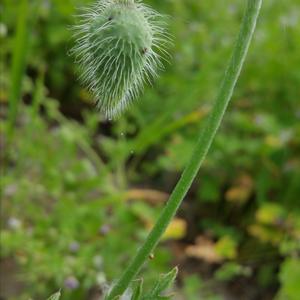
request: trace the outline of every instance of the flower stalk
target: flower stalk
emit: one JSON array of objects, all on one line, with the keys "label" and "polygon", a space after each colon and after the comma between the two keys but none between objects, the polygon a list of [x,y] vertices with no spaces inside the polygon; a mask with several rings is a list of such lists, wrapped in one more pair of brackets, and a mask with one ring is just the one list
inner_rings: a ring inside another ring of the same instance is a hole
[{"label": "flower stalk", "polygon": [[246,10],[243,18],[241,28],[231,58],[219,90],[217,98],[213,106],[211,113],[203,130],[201,131],[200,136],[190,160],[187,165],[182,175],[157,221],[155,225],[142,246],[137,252],[135,256],[116,284],[114,285],[106,299],[109,300],[114,300],[123,294],[146,261],[155,248],[164,232],[174,216],[187,193],[203,162],[207,154],[222,120],[231,98],[247,54],[253,35],[255,29],[261,6],[263,0],[248,0]]}]

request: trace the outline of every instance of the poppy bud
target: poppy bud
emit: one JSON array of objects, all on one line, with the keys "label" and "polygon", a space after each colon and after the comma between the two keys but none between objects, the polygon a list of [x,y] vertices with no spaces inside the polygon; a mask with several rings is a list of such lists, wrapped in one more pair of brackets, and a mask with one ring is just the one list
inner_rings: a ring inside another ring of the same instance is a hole
[{"label": "poppy bud", "polygon": [[145,81],[149,81],[157,75],[157,71],[162,65],[161,60],[166,53],[165,46],[170,40],[163,27],[162,16],[147,6],[133,0],[100,0],[81,17],[81,22],[75,28],[76,44],[72,52],[74,53],[81,70],[81,79],[95,97],[97,106],[106,117],[111,118],[121,113],[138,95],[142,88]]}]

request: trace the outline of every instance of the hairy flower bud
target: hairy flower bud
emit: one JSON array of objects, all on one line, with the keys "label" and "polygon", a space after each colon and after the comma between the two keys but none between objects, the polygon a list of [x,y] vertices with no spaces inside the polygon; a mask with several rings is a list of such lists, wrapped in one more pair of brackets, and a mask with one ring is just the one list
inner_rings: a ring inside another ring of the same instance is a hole
[{"label": "hairy flower bud", "polygon": [[97,107],[109,118],[116,116],[124,110],[132,100],[136,98],[138,94],[141,90],[145,81],[150,82],[152,78],[157,75],[157,71],[162,65],[161,60],[167,54],[165,47],[170,40],[164,29],[164,22],[162,22],[162,16],[147,6],[139,2],[132,0],[100,0],[84,14],[82,15],[80,24],[75,27],[76,44],[72,52],[74,53],[81,69],[81,78],[84,83],[92,93],[96,99]]}]

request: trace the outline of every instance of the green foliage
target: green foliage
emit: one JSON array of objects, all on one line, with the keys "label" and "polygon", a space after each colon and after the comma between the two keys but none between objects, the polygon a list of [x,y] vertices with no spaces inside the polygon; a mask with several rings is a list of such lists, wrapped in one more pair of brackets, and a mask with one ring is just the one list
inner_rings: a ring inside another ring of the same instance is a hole
[{"label": "green foliage", "polygon": [[129,296],[125,295],[121,297],[116,297],[116,299],[120,299],[141,300],[163,300],[172,299],[172,294],[167,295],[169,294],[167,292],[171,287],[173,285],[176,278],[178,272],[178,268],[177,267],[173,269],[169,272],[170,273],[160,275],[156,282],[155,282],[153,287],[148,293],[144,293],[143,288],[143,280],[138,280],[134,283],[132,285],[133,287],[129,289]]},{"label": "green foliage", "polygon": [[[82,127],[77,123],[65,119],[49,99],[46,99],[45,105],[48,122],[60,122],[61,125],[50,130],[38,115],[32,123],[30,108],[22,107],[23,115],[27,117],[27,126],[16,132],[14,148],[10,154],[12,160],[19,159],[18,168],[8,171],[1,181],[5,199],[12,199],[13,203],[3,202],[3,208],[8,226],[1,234],[2,256],[8,257],[14,253],[17,261],[23,269],[31,270],[25,279],[33,287],[28,289],[30,296],[46,294],[49,288],[54,289],[60,287],[67,289],[66,295],[78,295],[98,281],[100,286],[104,285],[121,271],[124,260],[137,246],[139,241],[147,230],[135,212],[134,205],[127,202],[127,196],[122,186],[126,178],[121,170],[116,170],[117,175],[113,178],[90,144],[91,138],[88,126]],[[161,269],[167,259],[158,252],[155,259],[162,265],[156,268],[157,272]],[[122,238],[135,232],[135,241]],[[157,208],[148,207],[153,219]],[[28,143],[24,143],[21,136],[30,136]],[[16,182],[15,178],[19,177],[25,171],[27,175]],[[119,255],[119,247],[127,250]],[[22,250],[19,256],[16,252],[21,246]],[[137,225],[140,229],[135,231]],[[114,264],[108,263],[114,260]]]},{"label": "green foliage", "polygon": [[21,98],[21,94],[22,84],[24,73],[26,65],[26,61],[28,49],[29,29],[30,28],[29,23],[29,4],[27,0],[21,0],[19,6],[18,15],[18,19],[17,28],[14,40],[12,68],[11,71],[11,87],[9,93],[9,104],[10,102],[9,115],[8,131],[9,139],[13,132],[17,116],[19,103]]},{"label": "green foliage", "polygon": [[142,298],[143,288],[143,280],[138,280],[134,288],[133,289],[131,300],[140,300]]},{"label": "green foliage", "polygon": [[[224,69],[240,19],[243,2],[238,0],[226,1],[145,1],[159,11],[171,16],[169,21],[174,40],[173,61],[153,87],[147,87],[142,100],[116,122],[107,123],[95,112],[92,103],[93,98],[76,80],[73,58],[65,54],[73,45],[71,26],[74,22],[75,8],[89,5],[92,1],[76,0],[31,1],[35,23],[30,30],[31,44],[21,92],[26,105],[20,103],[14,142],[5,155],[1,152],[1,261],[14,261],[18,264],[17,277],[25,284],[21,292],[9,296],[19,300],[43,299],[62,287],[64,299],[83,299],[95,287],[104,287],[121,272],[149,229],[142,215],[154,220],[164,204],[164,199],[145,193],[145,188],[167,193],[171,191],[195,143],[195,138],[209,112],[221,76],[220,71]],[[277,288],[280,299],[296,299],[299,293],[296,288],[299,250],[300,141],[299,102],[300,96],[299,55],[300,49],[299,0],[276,1],[265,0],[262,13],[263,17],[230,109],[212,150],[179,216],[186,219],[188,227],[185,243],[194,244],[198,236],[205,235],[216,244],[225,237],[231,240],[221,252],[226,254],[217,265],[203,260],[186,258],[184,250],[181,256],[178,293],[189,299],[208,299],[211,285],[199,277],[202,273],[212,281],[237,283],[245,293],[240,298],[247,299],[247,290],[262,291]],[[17,11],[15,1],[3,0],[1,4],[5,10],[0,22],[0,62],[1,148],[2,144],[10,88],[11,60],[16,30]],[[157,251],[148,272],[144,276],[144,290],[148,291],[153,285],[158,275],[168,267],[171,255],[175,261],[178,253],[164,243]],[[132,189],[143,190],[138,195],[131,193]]]},{"label": "green foliage", "polygon": [[145,300],[161,300],[166,299],[166,300],[171,298],[171,296],[169,296],[163,295],[163,294],[167,288],[168,289],[174,282],[176,278],[178,272],[178,268],[175,268],[168,273],[160,276],[153,289],[147,294],[140,299]]},{"label": "green foliage", "polygon": [[299,297],[300,293],[299,281],[300,279],[300,260],[296,258],[287,258],[281,266],[280,279],[282,286],[279,294],[277,298],[278,300],[283,299],[295,300]]},{"label": "green foliage", "polygon": [[184,279],[183,289],[183,293],[184,299],[195,300],[223,300],[222,296],[219,296],[214,293],[209,289],[204,281],[202,281],[196,274],[194,275],[186,276]]},{"label": "green foliage", "polygon": [[54,294],[47,299],[49,300],[59,300],[61,296],[61,292],[58,292]]},{"label": "green foliage", "polygon": [[224,264],[219,268],[214,275],[217,280],[226,281],[232,280],[238,276],[247,276],[251,275],[251,271],[245,267],[242,266],[235,262],[229,262]]}]

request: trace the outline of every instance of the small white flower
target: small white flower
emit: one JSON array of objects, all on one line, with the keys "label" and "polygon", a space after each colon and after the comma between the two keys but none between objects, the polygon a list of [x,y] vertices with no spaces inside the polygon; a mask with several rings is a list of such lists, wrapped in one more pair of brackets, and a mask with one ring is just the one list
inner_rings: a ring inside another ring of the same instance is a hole
[{"label": "small white flower", "polygon": [[20,228],[22,224],[22,222],[18,219],[14,217],[10,217],[8,220],[8,227],[15,230]]},{"label": "small white flower", "polygon": [[7,36],[7,27],[4,23],[0,23],[0,37],[4,38],[5,37]]}]

